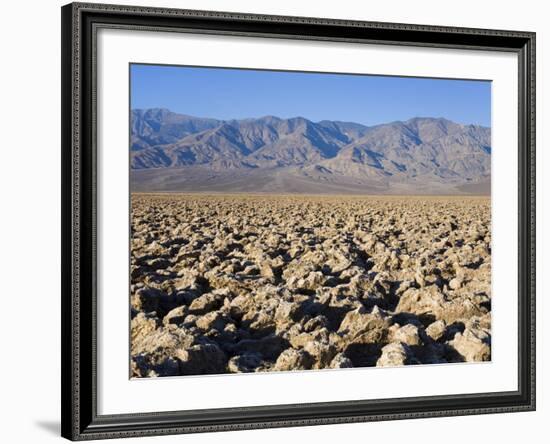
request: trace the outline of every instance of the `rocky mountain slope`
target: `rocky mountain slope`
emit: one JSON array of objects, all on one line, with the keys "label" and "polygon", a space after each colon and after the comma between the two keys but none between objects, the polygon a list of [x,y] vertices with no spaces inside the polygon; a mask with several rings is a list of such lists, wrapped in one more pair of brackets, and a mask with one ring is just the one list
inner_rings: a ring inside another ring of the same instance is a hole
[{"label": "rocky mountain slope", "polygon": [[131,147],[132,189],[136,191],[192,191],[324,193],[399,193],[408,194],[487,193],[490,189],[491,155],[491,133],[489,128],[473,125],[461,125],[442,118],[417,118],[369,127],[351,122],[326,121],[316,122],[300,117],[285,119],[272,116],[250,119],[222,121],[177,114],[164,109],[132,110],[131,117]]}]

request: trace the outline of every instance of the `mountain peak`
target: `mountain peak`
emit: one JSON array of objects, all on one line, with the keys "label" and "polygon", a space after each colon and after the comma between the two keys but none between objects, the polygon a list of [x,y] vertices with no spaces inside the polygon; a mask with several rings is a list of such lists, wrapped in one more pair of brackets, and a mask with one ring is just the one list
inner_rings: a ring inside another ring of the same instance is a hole
[{"label": "mountain peak", "polygon": [[436,118],[428,117],[415,117],[404,122],[405,125],[420,139],[427,142],[449,135],[459,133],[464,131],[464,126],[462,125],[441,117]]},{"label": "mountain peak", "polygon": [[404,123],[408,124],[411,123],[434,123],[451,124],[455,124],[455,122],[453,122],[443,117],[430,117],[419,116],[408,119]]},{"label": "mountain peak", "polygon": [[143,115],[155,116],[162,117],[167,116],[173,114],[177,114],[166,108],[150,108],[148,109],[137,110],[138,112],[141,111]]},{"label": "mountain peak", "polygon": [[282,119],[276,116],[270,115],[266,115],[256,119],[250,119],[264,122],[268,123],[273,122],[281,122],[282,120]]},{"label": "mountain peak", "polygon": [[[328,186],[360,188],[365,183],[386,187],[395,182],[404,187],[422,183],[442,185],[486,182],[490,176],[491,152],[491,132],[489,128],[473,125],[462,125],[441,117],[419,117],[368,127],[357,123],[325,120],[316,123],[304,117],[281,118],[273,115],[237,120],[206,119],[174,113],[164,107],[146,110],[132,110],[131,140],[132,170],[158,168],[170,170],[172,175],[182,174],[186,177],[194,177],[202,182],[202,177],[228,176],[227,189],[247,182],[247,174],[277,178],[279,174],[296,176],[298,185],[304,180],[314,181],[320,192]],[[195,179],[189,179],[184,188],[191,190]],[[183,168],[185,172],[173,172]]]}]

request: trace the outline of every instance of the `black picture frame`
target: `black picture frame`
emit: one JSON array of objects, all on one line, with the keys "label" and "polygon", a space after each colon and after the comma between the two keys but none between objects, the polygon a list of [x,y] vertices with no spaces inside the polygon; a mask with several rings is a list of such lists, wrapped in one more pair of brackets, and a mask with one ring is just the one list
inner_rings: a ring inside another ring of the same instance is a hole
[{"label": "black picture frame", "polygon": [[[524,411],[535,410],[535,33],[526,32],[294,17],[78,3],[62,6],[62,80],[62,437],[78,440],[324,424]],[[101,27],[222,34],[362,43],[368,43],[511,52],[517,54],[519,65],[519,133],[518,146],[519,172],[518,195],[519,199],[518,338],[518,391],[378,400],[348,401],[287,405],[144,413],[144,414],[97,415],[96,346],[96,158],[95,44],[96,30]]]}]

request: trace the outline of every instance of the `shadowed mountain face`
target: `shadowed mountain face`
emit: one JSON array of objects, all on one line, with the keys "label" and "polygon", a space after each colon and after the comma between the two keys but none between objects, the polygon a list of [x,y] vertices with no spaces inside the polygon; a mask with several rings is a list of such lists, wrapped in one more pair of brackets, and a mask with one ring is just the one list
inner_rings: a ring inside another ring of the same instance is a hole
[{"label": "shadowed mountain face", "polygon": [[254,119],[220,121],[177,114],[164,109],[132,110],[131,117],[131,178],[133,191],[165,191],[323,193],[465,194],[486,194],[490,191],[491,133],[489,128],[472,125],[462,125],[440,118],[418,118],[369,127],[351,122],[325,121],[313,122],[301,117],[286,119],[270,116]]}]

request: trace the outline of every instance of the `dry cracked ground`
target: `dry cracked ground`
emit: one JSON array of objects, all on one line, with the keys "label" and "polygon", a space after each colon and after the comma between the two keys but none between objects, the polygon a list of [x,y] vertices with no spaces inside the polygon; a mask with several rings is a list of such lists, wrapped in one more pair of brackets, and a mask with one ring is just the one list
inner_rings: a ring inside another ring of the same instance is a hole
[{"label": "dry cracked ground", "polygon": [[132,198],[131,279],[131,377],[143,377],[336,368],[485,361],[491,358],[491,262],[490,199],[479,197],[345,197],[222,195],[158,195],[134,194]]}]

